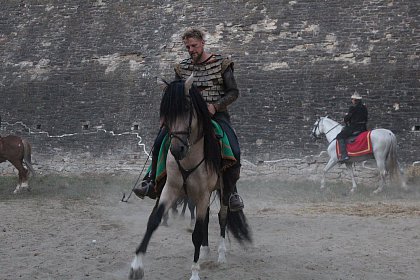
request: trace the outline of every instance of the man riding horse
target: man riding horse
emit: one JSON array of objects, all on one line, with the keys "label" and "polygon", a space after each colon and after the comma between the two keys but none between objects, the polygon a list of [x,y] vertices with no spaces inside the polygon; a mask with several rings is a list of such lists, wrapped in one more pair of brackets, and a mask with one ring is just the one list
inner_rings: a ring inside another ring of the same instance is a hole
[{"label": "man riding horse", "polygon": [[362,98],[360,94],[354,93],[351,97],[352,103],[347,114],[346,114],[344,118],[345,126],[336,138],[338,141],[341,156],[338,162],[343,163],[350,159],[349,158],[346,147],[346,139],[350,137],[358,135],[362,132],[367,130],[368,112],[366,106],[362,102]]},{"label": "man riding horse", "polygon": [[[236,183],[239,178],[240,172],[240,153],[239,142],[230,122],[230,116],[227,109],[239,96],[239,91],[233,73],[233,62],[229,59],[217,54],[208,53],[204,49],[205,42],[204,37],[204,33],[200,30],[193,28],[186,30],[182,37],[183,42],[191,58],[186,59],[175,65],[175,79],[186,79],[193,73],[196,78],[194,83],[198,88],[202,96],[207,103],[209,112],[214,120],[218,122],[228,137],[233,153],[237,161],[234,165],[226,169],[223,173],[223,203],[229,206],[231,211],[238,211],[244,208],[242,199],[237,193]],[[155,141],[153,148],[151,169],[142,182],[140,186],[134,188],[133,190],[136,195],[141,198],[145,196],[156,197],[155,182],[158,156],[161,144],[167,132],[166,128],[162,127],[160,132]]]}]

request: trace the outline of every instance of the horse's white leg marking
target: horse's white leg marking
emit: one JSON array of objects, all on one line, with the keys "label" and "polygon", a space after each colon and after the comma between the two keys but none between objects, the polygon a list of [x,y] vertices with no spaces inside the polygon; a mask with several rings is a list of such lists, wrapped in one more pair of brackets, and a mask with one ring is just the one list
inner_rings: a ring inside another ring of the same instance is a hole
[{"label": "horse's white leg marking", "polygon": [[220,240],[218,248],[218,263],[225,263],[227,262],[226,257],[226,251],[225,238],[221,237]]},{"label": "horse's white leg marking", "polygon": [[350,191],[352,193],[354,193],[357,187],[357,186],[354,175],[354,165],[351,163],[346,163],[346,167],[347,169],[350,173],[352,181],[352,187]]},{"label": "horse's white leg marking", "polygon": [[325,181],[326,173],[337,163],[334,159],[330,158],[327,164],[323,170],[323,172],[321,182],[321,189],[325,188]]},{"label": "horse's white leg marking", "polygon": [[144,254],[140,253],[136,255],[135,256],[131,264],[129,279],[135,280],[139,279],[142,279],[144,275],[144,271],[142,257],[143,259]]},{"label": "horse's white leg marking", "polygon": [[30,187],[27,181],[26,182],[22,182],[21,187],[23,189],[27,189],[25,190],[30,191]]},{"label": "horse's white leg marking", "polygon": [[192,274],[190,280],[200,280],[199,274],[200,266],[198,263],[193,263],[191,269],[192,270]]},{"label": "horse's white leg marking", "polygon": [[17,185],[14,191],[13,190],[13,194],[15,194],[19,193],[22,187],[21,184],[17,184]]}]

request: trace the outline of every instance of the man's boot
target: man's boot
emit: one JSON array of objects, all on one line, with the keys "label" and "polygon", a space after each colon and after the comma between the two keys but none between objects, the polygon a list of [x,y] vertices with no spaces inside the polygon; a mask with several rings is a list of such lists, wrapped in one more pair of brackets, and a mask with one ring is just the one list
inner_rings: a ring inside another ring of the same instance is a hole
[{"label": "man's boot", "polygon": [[152,163],[150,172],[144,177],[140,184],[140,185],[135,186],[133,189],[134,194],[138,197],[142,199],[146,196],[148,196],[153,199],[156,198],[155,182],[156,176],[157,163],[157,159],[158,158],[154,157],[152,159]]},{"label": "man's boot", "polygon": [[242,210],[244,207],[243,201],[237,192],[236,183],[239,178],[240,165],[231,167],[224,172],[223,177],[223,181],[224,185],[223,190],[223,204],[229,207],[230,211],[234,212]]},{"label": "man's boot", "polygon": [[343,163],[349,160],[349,158],[346,147],[346,140],[344,139],[339,139],[338,142],[341,155],[340,160],[339,158],[339,163]]}]

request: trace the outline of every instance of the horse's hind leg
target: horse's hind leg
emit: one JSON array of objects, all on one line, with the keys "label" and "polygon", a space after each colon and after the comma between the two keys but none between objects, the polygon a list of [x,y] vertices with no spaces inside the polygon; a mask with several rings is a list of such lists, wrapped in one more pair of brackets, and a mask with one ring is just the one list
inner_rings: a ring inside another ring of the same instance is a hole
[{"label": "horse's hind leg", "polygon": [[225,238],[227,219],[227,214],[228,208],[222,204],[218,214],[220,230],[220,239],[218,249],[218,263],[226,263],[226,251],[227,251],[225,243]]},{"label": "horse's hind leg", "polygon": [[28,183],[28,170],[23,167],[22,161],[16,160],[11,160],[12,165],[18,170],[18,183],[13,193],[16,194],[22,190],[20,189],[25,189],[30,190]]},{"label": "horse's hind leg", "polygon": [[382,191],[385,185],[386,179],[386,174],[387,174],[385,162],[384,160],[377,159],[376,161],[378,170],[379,172],[380,179],[379,186],[373,193],[376,194]]},{"label": "horse's hind leg", "polygon": [[195,206],[194,202],[190,199],[188,199],[186,203],[188,204],[188,206],[190,213],[190,225],[192,228],[195,223],[196,218],[195,215]]},{"label": "horse's hind leg", "polygon": [[188,201],[189,201],[188,197],[186,197],[182,199],[182,203],[183,205],[181,213],[181,217],[183,217],[184,219],[185,215],[185,212],[188,205]]}]

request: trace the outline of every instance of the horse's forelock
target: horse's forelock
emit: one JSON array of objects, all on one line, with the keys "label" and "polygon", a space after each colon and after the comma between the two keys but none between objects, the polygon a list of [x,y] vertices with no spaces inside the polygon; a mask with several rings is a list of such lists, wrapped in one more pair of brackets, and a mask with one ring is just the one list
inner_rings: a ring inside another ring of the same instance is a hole
[{"label": "horse's forelock", "polygon": [[179,80],[180,81],[175,81],[170,83],[166,88],[164,94],[162,98],[160,109],[160,114],[161,118],[165,121],[165,123],[169,125],[175,122],[178,117],[185,115],[186,111],[186,106],[189,106],[187,98],[184,92],[184,85],[183,81]]},{"label": "horse's forelock", "polygon": [[175,81],[169,84],[165,91],[161,104],[160,111],[160,115],[163,119],[166,125],[170,126],[180,117],[185,116],[185,114],[189,114],[190,107],[192,104],[194,111],[194,115],[197,119],[198,127],[199,131],[203,133],[205,140],[205,152],[206,162],[216,169],[219,167],[220,161],[220,153],[218,149],[218,142],[215,136],[210,115],[208,111],[207,104],[202,97],[197,87],[193,85],[190,90],[188,95],[185,94],[184,81],[181,80]]}]

